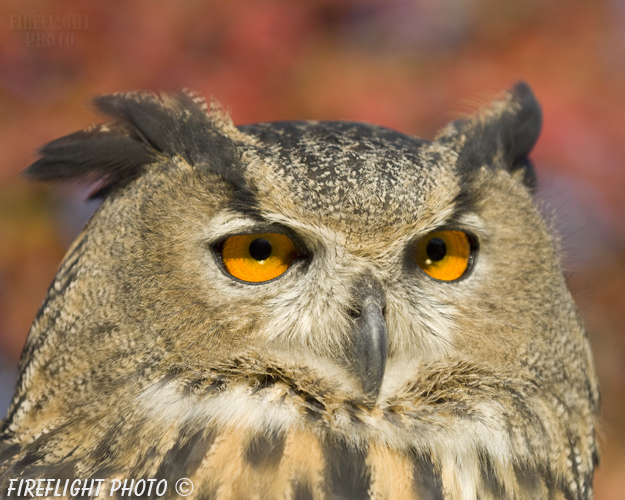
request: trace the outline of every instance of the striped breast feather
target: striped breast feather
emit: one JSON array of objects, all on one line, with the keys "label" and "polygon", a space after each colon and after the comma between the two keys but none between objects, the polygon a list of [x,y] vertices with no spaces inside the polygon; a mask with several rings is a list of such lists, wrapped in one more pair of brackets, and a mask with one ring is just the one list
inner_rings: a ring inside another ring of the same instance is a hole
[{"label": "striped breast feather", "polygon": [[295,429],[279,434],[261,434],[247,435],[234,428],[218,432],[207,430],[195,434],[177,444],[164,459],[159,470],[159,477],[166,477],[171,485],[181,477],[190,478],[194,485],[194,498],[221,500],[283,499],[288,500],[355,500],[402,499],[409,500],[480,499],[485,500],[559,498],[592,498],[571,492],[568,486],[546,470],[520,464],[504,466],[492,458],[477,452],[473,463],[458,463],[451,455],[436,456],[436,451],[411,448],[396,450],[375,442],[357,447],[331,437],[324,439],[310,431]]},{"label": "striped breast feather", "polygon": [[[215,366],[212,373],[172,376],[150,385],[137,399],[122,425],[114,411],[102,416],[100,423],[81,418],[43,435],[24,447],[0,448],[9,456],[9,470],[0,473],[0,483],[13,477],[165,478],[170,486],[164,498],[180,498],[172,486],[181,478],[189,478],[195,486],[190,498],[220,500],[278,499],[283,500],[384,499],[431,500],[592,499],[592,469],[587,462],[588,446],[566,426],[566,418],[545,431],[540,412],[534,406],[536,386],[530,382],[503,376],[491,377],[485,369],[466,364],[429,367],[427,373],[372,409],[303,370],[253,357],[243,357]],[[523,413],[531,426],[513,425],[513,414]],[[94,433],[91,426],[102,424],[103,433]],[[569,442],[570,454],[556,443]],[[569,454],[575,467],[566,466]],[[58,454],[64,446],[68,454]]]},{"label": "striped breast feather", "polygon": [[[195,485],[194,498],[211,499],[403,499],[428,500],[572,498],[582,500],[593,497],[588,474],[559,470],[548,454],[551,445],[545,441],[542,451],[523,441],[529,429],[511,429],[509,415],[491,413],[504,399],[509,412],[524,412],[531,422],[538,418],[529,405],[535,385],[528,381],[489,377],[488,373],[464,364],[440,370],[440,374],[416,382],[397,397],[382,402],[372,411],[347,395],[318,384],[318,380],[301,371],[292,371],[250,358],[218,368],[214,378],[192,382],[184,391],[189,394],[190,385],[203,394],[214,393],[208,403],[192,404],[192,410],[165,411],[163,407],[154,407],[150,418],[155,426],[160,426],[157,415],[168,415],[188,424],[180,427],[166,452],[161,450],[157,476],[174,483],[180,477],[190,478]],[[472,399],[485,403],[468,411],[462,395],[466,390]],[[157,397],[172,400],[162,385]],[[220,418],[210,401],[216,402],[224,413]],[[570,435],[571,449],[581,447]],[[505,386],[515,384],[515,391],[504,391]],[[448,387],[453,380],[453,391]]]},{"label": "striped breast feather", "polygon": [[358,448],[331,438],[324,441],[311,431],[295,429],[279,434],[263,434],[247,435],[236,429],[228,429],[218,433],[209,430],[195,434],[179,444],[162,462],[160,473],[172,483],[182,476],[191,479],[194,485],[195,498],[210,499],[290,499],[294,500],[333,499],[400,499],[431,500],[444,498],[441,471],[430,456],[395,452],[376,445]]}]

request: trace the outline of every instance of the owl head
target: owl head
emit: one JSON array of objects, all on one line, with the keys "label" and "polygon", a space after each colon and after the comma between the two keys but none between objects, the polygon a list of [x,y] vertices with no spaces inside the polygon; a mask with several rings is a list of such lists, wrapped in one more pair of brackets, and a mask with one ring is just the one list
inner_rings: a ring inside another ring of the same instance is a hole
[{"label": "owl head", "polygon": [[[278,122],[235,126],[216,103],[207,104],[191,92],[159,96],[145,91],[98,97],[94,106],[111,121],[51,142],[40,150],[41,157],[26,170],[27,177],[48,181],[80,180],[96,183],[101,206],[69,250],[35,320],[24,349],[16,394],[3,428],[8,467],[44,465],[91,474],[147,469],[131,443],[159,438],[152,455],[155,464],[184,463],[181,448],[193,444],[197,457],[208,457],[212,445],[207,433],[236,429],[244,450],[259,436],[285,437],[293,428],[313,436],[315,442],[365,456],[373,447],[427,458],[433,472],[444,478],[447,456],[487,456],[498,485],[506,491],[521,491],[519,476],[546,466],[563,485],[588,485],[596,457],[593,428],[598,394],[589,346],[561,270],[557,245],[531,197],[536,179],[529,155],[541,129],[541,110],[528,86],[522,83],[471,117],[452,122],[430,142],[375,125],[347,122]],[[550,482],[546,476],[531,487],[538,491]],[[576,460],[576,471],[566,466],[567,460]],[[371,476],[376,468],[363,457]]]}]

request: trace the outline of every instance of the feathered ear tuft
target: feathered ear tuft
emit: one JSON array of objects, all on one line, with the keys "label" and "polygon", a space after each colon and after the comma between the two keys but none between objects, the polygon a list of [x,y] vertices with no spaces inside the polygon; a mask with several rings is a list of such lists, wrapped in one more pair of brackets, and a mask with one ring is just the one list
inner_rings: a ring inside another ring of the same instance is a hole
[{"label": "feathered ear tuft", "polygon": [[208,109],[205,101],[195,94],[186,91],[179,94],[158,96],[147,92],[130,92],[103,96],[93,99],[96,109],[114,121],[97,125],[52,141],[38,151],[41,157],[27,168],[23,173],[28,179],[47,181],[84,180],[88,182],[100,181],[101,187],[94,196],[101,196],[115,186],[119,186],[140,175],[142,166],[157,161],[161,157],[181,156],[191,164],[203,161],[208,157],[218,154],[233,156],[232,139],[241,139],[241,134],[232,124],[225,114]]},{"label": "feathered ear tuft", "polygon": [[112,124],[102,124],[60,138],[50,142],[38,150],[41,158],[30,165],[22,174],[30,179],[44,181],[62,181],[78,179],[90,181],[101,179],[107,184],[115,183],[121,179],[138,170],[141,165],[154,161],[157,153],[131,135],[129,130]]},{"label": "feathered ear tuft", "polygon": [[[160,150],[149,140],[150,134],[154,135],[146,119],[142,122],[132,119],[128,104],[133,102],[137,109],[144,108],[146,103],[151,103],[153,115],[157,97],[146,93],[121,93],[97,98],[94,101],[96,109],[115,121],[93,126],[81,131],[57,139],[37,150],[41,157],[27,168],[22,174],[29,179],[47,181],[83,180],[88,182],[99,181],[104,189],[139,175],[142,166],[156,160]],[[154,116],[152,122],[158,121],[159,116]]]},{"label": "feathered ear tuft", "polygon": [[536,178],[532,163],[528,157],[538,138],[542,127],[542,114],[541,109],[530,88],[525,82],[519,82],[499,100],[494,102],[473,117],[455,122],[442,131],[437,140],[444,141],[456,141],[460,138],[463,142],[459,159],[459,168],[469,170],[486,166],[492,168],[502,166],[523,182],[532,191],[536,184]]}]

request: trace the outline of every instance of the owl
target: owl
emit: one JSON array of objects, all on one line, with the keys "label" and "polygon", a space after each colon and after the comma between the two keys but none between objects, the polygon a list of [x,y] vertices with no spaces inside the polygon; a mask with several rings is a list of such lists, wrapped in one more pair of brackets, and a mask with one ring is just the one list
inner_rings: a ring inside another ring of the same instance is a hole
[{"label": "owl", "polygon": [[528,156],[540,133],[541,109],[528,85],[521,82],[472,116],[452,122],[428,142],[381,126],[349,122],[291,121],[235,126],[219,105],[186,91],[178,94],[122,93],[95,98],[95,107],[111,121],[52,141],[40,150],[40,157],[25,172],[36,180],[94,182],[101,205],[67,253],[35,319],[24,347],[14,398],[0,429],[0,495],[78,498],[181,498],[227,500],[410,499],[418,500],[591,499],[594,468],[599,460],[595,438],[599,394],[589,343],[562,273],[557,242],[532,199],[536,176]]}]

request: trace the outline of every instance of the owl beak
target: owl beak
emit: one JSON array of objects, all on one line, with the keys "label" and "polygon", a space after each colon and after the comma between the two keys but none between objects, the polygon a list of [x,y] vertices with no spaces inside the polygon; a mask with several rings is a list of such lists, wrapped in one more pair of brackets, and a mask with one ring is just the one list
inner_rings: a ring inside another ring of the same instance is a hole
[{"label": "owl beak", "polygon": [[374,406],[379,395],[385,371],[388,351],[388,336],[384,313],[385,302],[381,287],[377,284],[373,287],[368,287],[362,299],[362,307],[360,315],[356,318],[352,332],[352,342],[347,354],[351,370],[361,385],[366,404],[370,409]]}]

